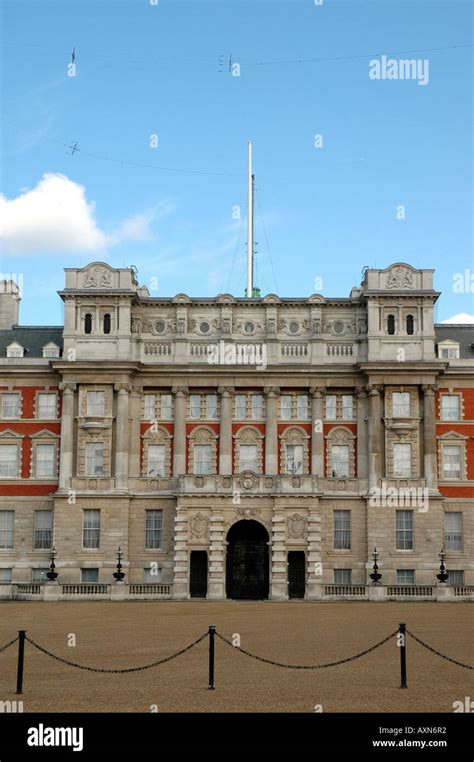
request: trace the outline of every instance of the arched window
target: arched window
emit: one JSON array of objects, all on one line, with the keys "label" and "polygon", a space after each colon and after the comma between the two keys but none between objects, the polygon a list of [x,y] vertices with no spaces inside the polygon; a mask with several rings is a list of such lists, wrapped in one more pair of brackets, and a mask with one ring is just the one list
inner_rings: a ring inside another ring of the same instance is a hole
[{"label": "arched window", "polygon": [[388,315],[387,322],[387,331],[389,335],[394,335],[395,333],[395,319],[394,315]]},{"label": "arched window", "polygon": [[409,314],[406,318],[406,331],[407,335],[413,335],[414,331],[414,320],[413,315]]},{"label": "arched window", "polygon": [[103,319],[103,333],[106,334],[110,334],[111,330],[111,316],[109,313],[105,313]]},{"label": "arched window", "polygon": [[91,334],[92,332],[92,316],[89,312],[85,315],[84,326],[84,330],[85,334]]}]

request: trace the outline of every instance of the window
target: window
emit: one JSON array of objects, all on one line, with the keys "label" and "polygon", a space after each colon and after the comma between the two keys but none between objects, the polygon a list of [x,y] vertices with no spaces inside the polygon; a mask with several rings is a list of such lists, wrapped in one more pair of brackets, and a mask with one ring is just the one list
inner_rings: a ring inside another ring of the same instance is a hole
[{"label": "window", "polygon": [[342,510],[335,510],[333,516],[334,514],[334,549],[350,549],[351,545],[350,511]]},{"label": "window", "polygon": [[82,568],[81,571],[81,583],[88,583],[92,584],[94,583],[98,583],[98,572],[99,572],[98,568]]},{"label": "window", "polygon": [[208,322],[204,321],[200,323],[199,328],[201,332],[201,333],[206,334],[210,331],[210,325]]},{"label": "window", "polygon": [[144,569],[144,582],[150,584],[155,583],[159,583],[162,578],[162,570],[156,566]]},{"label": "window", "polygon": [[411,569],[397,569],[397,584],[402,585],[415,585],[415,570]]},{"label": "window", "polygon": [[154,549],[161,548],[162,544],[162,510],[146,510],[146,522],[145,543],[145,547],[149,549]]},{"label": "window", "polygon": [[246,419],[246,402],[247,398],[245,394],[238,394],[235,396],[236,418],[239,419]]},{"label": "window", "polygon": [[263,418],[263,396],[260,394],[251,394],[251,403],[252,419],[259,419]]},{"label": "window", "polygon": [[336,395],[327,395],[325,399],[326,407],[326,420],[335,420],[336,418],[337,403],[337,399]]},{"label": "window", "polygon": [[413,550],[413,511],[402,511],[396,511],[396,550]]},{"label": "window", "polygon": [[88,391],[87,394],[87,416],[105,416],[105,391]]},{"label": "window", "polygon": [[446,550],[455,551],[462,550],[462,512],[447,512],[445,515],[445,546]]},{"label": "window", "polygon": [[47,574],[49,572],[49,568],[37,568],[32,570],[32,583],[37,584],[43,584],[48,581]]},{"label": "window", "polygon": [[331,445],[332,475],[332,477],[343,478],[348,478],[350,474],[349,469],[349,457],[350,449],[348,445]]},{"label": "window", "polygon": [[0,585],[1,583],[5,584],[8,584],[12,582],[12,568],[1,568],[0,571]]},{"label": "window", "polygon": [[442,445],[442,462],[443,478],[448,479],[461,479],[462,475],[461,466],[461,445]]},{"label": "window", "polygon": [[165,322],[161,321],[157,321],[154,326],[154,328],[155,332],[160,334],[165,332],[166,328],[166,326]]},{"label": "window", "polygon": [[144,418],[147,420],[154,420],[156,417],[156,395],[152,394],[144,394]]},{"label": "window", "polygon": [[104,472],[104,447],[103,443],[88,442],[86,445],[86,452],[85,475],[88,476],[103,476]]},{"label": "window", "polygon": [[461,399],[459,395],[453,395],[443,394],[441,397],[441,420],[460,420],[461,414],[460,416],[461,407],[460,405]]},{"label": "window", "polygon": [[440,344],[438,346],[438,355],[440,359],[459,359],[459,344],[449,342],[444,345]]},{"label": "window", "polygon": [[100,510],[92,509],[85,509],[83,512],[83,548],[94,548],[96,549],[100,547]]},{"label": "window", "polygon": [[258,472],[258,450],[257,445],[240,445],[239,450],[240,463],[240,467],[241,471],[250,470],[254,472]]},{"label": "window", "polygon": [[57,398],[55,393],[39,393],[37,399],[37,419],[55,419],[57,416]]},{"label": "window", "polygon": [[291,474],[303,474],[303,462],[304,452],[303,445],[286,445],[286,473]]},{"label": "window", "polygon": [[105,313],[103,319],[103,333],[106,334],[110,334],[111,332],[111,316],[109,313]]},{"label": "window", "polygon": [[199,419],[201,415],[201,395],[197,394],[190,394],[190,419]]},{"label": "window", "polygon": [[206,415],[207,419],[217,419],[217,395],[213,394],[207,394],[206,397]]},{"label": "window", "polygon": [[172,398],[172,394],[160,394],[160,411],[161,419],[172,419],[173,412]]},{"label": "window", "polygon": [[92,316],[89,312],[85,315],[84,322],[84,330],[85,334],[91,334],[92,332]]},{"label": "window", "polygon": [[244,329],[245,333],[250,334],[252,334],[255,330],[255,325],[251,321],[247,321],[246,323],[245,321]]},{"label": "window", "polygon": [[194,473],[198,475],[212,474],[211,460],[212,456],[212,447],[209,443],[204,445],[194,445]]},{"label": "window", "polygon": [[347,420],[352,420],[353,416],[353,395],[342,395],[342,419]]},{"label": "window", "polygon": [[51,359],[55,358],[59,358],[60,354],[60,348],[55,345],[51,344],[44,347],[43,348],[42,355],[43,353],[43,358]]},{"label": "window", "polygon": [[24,356],[25,348],[17,342],[13,342],[6,347],[6,356],[9,358],[23,358]]},{"label": "window", "polygon": [[395,319],[394,315],[388,315],[387,320],[387,331],[388,335],[394,335],[395,333]]},{"label": "window", "polygon": [[0,444],[0,477],[7,478],[18,477],[18,445],[14,444]]},{"label": "window", "polygon": [[464,581],[464,570],[448,570],[448,579],[447,581],[449,585],[454,586],[464,586],[465,582]]},{"label": "window", "polygon": [[34,520],[34,549],[48,549],[52,547],[52,536],[53,516],[52,511],[35,511]]},{"label": "window", "polygon": [[307,395],[297,395],[297,420],[308,420],[308,399]]},{"label": "window", "polygon": [[150,477],[165,476],[165,465],[166,449],[164,444],[153,445],[151,443],[148,447],[148,476]]},{"label": "window", "polygon": [[413,335],[414,333],[414,320],[413,315],[407,315],[406,318],[406,331],[407,335]]},{"label": "window", "polygon": [[14,511],[8,511],[2,510],[0,513],[0,548],[5,549],[13,549],[14,518]]},{"label": "window", "polygon": [[411,413],[410,408],[410,392],[393,392],[392,397],[392,414],[394,418],[406,418],[410,417]]},{"label": "window", "polygon": [[20,417],[20,393],[3,393],[2,396],[2,417],[11,419]]},{"label": "window", "polygon": [[339,585],[352,585],[352,569],[333,569],[334,579],[334,584]]},{"label": "window", "polygon": [[289,395],[282,395],[281,400],[281,417],[283,420],[287,420],[291,419],[292,415],[292,397]]},{"label": "window", "polygon": [[36,463],[35,478],[42,478],[53,477],[55,474],[55,444],[38,444],[36,447]]},{"label": "window", "polygon": [[406,478],[411,476],[411,444],[405,443],[402,444],[398,443],[393,443],[393,476],[395,477]]}]

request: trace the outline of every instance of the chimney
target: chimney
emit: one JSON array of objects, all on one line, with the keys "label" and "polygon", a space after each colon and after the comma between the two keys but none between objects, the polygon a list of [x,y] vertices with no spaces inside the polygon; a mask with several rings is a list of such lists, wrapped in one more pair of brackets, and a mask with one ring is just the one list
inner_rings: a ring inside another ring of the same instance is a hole
[{"label": "chimney", "polygon": [[0,282],[0,330],[7,330],[18,324],[19,314],[20,290],[16,282],[10,279],[2,279]]}]

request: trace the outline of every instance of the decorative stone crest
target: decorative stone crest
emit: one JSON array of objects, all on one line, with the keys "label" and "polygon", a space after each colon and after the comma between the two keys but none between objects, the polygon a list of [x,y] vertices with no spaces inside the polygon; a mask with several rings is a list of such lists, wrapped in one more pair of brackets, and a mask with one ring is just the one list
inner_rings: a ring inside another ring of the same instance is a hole
[{"label": "decorative stone crest", "polygon": [[258,486],[259,481],[257,476],[250,471],[244,471],[238,479],[238,483],[241,489],[246,491],[250,491],[254,489]]},{"label": "decorative stone crest", "polygon": [[101,266],[96,266],[89,271],[84,280],[84,288],[112,288],[112,276],[110,272]]},{"label": "decorative stone crest", "polygon": [[249,507],[241,505],[235,508],[236,515],[245,519],[254,519],[260,515],[262,509],[255,507]]},{"label": "decorative stone crest", "polygon": [[295,539],[298,539],[304,537],[306,533],[306,528],[307,522],[305,517],[300,514],[296,513],[288,517],[287,523],[289,536]]},{"label": "decorative stone crest", "polygon": [[405,267],[401,266],[397,266],[392,269],[389,274],[386,281],[386,288],[414,288],[414,280],[413,273]]},{"label": "decorative stone crest", "polygon": [[208,517],[200,512],[190,517],[190,532],[191,536],[198,539],[202,539],[206,537],[208,533],[209,521]]}]

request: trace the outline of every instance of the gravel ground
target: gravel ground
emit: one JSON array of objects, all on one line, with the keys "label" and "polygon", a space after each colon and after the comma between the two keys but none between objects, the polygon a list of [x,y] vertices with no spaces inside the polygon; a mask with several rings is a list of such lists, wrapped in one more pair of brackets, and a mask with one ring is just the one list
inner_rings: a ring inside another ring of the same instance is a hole
[{"label": "gravel ground", "polygon": [[[26,629],[30,638],[64,658],[84,664],[112,668],[139,666],[171,654],[202,635],[212,623],[227,638],[238,632],[243,649],[286,663],[310,664],[338,660],[363,650],[395,630],[402,620],[417,636],[442,652],[465,663],[474,663],[473,633],[473,609],[469,604],[417,603],[194,602],[84,602],[64,603],[0,602],[0,647],[15,636],[18,629]],[[74,711],[115,712],[148,712],[153,704],[162,712],[315,712],[315,705],[321,705],[324,712],[453,712],[453,702],[474,695],[473,673],[433,655],[408,637],[407,644],[408,690],[399,690],[399,651],[394,638],[373,652],[347,664],[322,670],[291,670],[263,664],[216,640],[216,691],[207,691],[207,641],[202,642],[189,652],[162,666],[130,674],[97,674],[69,667],[26,645],[23,701],[25,712]],[[15,700],[17,644],[0,654],[0,700]],[[76,634],[76,647],[67,647],[68,633]]]}]

